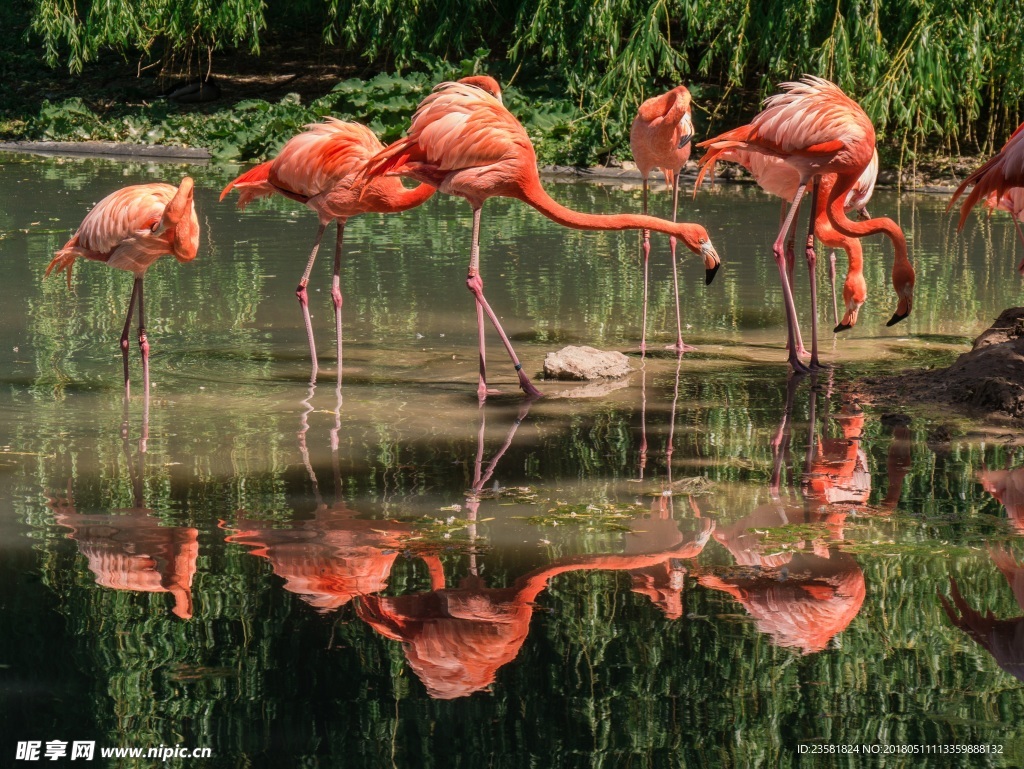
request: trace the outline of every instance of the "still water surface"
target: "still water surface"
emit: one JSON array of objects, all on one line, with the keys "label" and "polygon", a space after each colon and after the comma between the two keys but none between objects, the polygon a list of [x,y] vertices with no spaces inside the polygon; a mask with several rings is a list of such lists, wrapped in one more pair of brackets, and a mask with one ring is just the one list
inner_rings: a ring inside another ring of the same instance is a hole
[{"label": "still water surface", "polygon": [[[153,398],[123,404],[118,339],[131,277],[92,263],[77,266],[71,288],[41,273],[92,203],[116,187],[158,178],[176,182],[186,168],[5,157],[0,170],[0,610],[0,755],[13,756],[18,740],[95,740],[98,746],[209,746],[214,758],[180,766],[877,766],[881,760],[800,754],[801,744],[996,745],[1000,755],[889,756],[884,766],[1024,764],[1024,542],[1024,462],[1017,434],[915,409],[893,415],[860,402],[859,381],[903,366],[944,364],[1005,307],[1020,304],[1019,247],[1007,219],[973,219],[958,237],[940,198],[878,194],[870,209],[902,221],[919,275],[912,319],[889,330],[891,250],[879,241],[866,247],[869,300],[853,333],[822,336],[831,371],[786,382],[780,289],[770,249],[779,206],[750,187],[723,188],[686,202],[684,218],[705,222],[726,265],[710,288],[693,256],[683,259],[685,340],[701,350],[682,359],[636,356],[642,280],[635,235],[564,231],[516,201],[492,201],[484,208],[483,267],[487,293],[529,371],[539,371],[545,353],[571,343],[626,351],[637,369],[629,379],[598,391],[543,382],[543,400],[524,404],[500,346],[490,348],[491,381],[507,393],[476,405],[475,313],[464,285],[471,221],[464,202],[440,196],[403,216],[357,218],[346,230],[343,382],[334,380],[329,240],[309,288],[322,363],[320,383],[310,388],[305,337],[293,292],[315,230],[313,214],[285,200],[241,213],[215,197],[234,169],[192,168],[204,240],[198,259],[185,267],[164,259],[146,277]],[[554,196],[581,211],[638,210],[637,187],[550,184]],[[651,339],[658,347],[675,339],[666,244],[654,241]],[[806,274],[798,270],[798,302],[806,303]]]}]

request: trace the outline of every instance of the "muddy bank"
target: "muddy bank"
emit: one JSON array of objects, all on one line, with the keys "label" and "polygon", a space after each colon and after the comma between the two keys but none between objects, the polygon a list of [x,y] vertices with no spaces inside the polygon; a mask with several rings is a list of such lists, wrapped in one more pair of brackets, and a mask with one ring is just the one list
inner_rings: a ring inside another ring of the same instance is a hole
[{"label": "muddy bank", "polygon": [[970,351],[963,354],[948,368],[911,372],[892,377],[867,378],[861,381],[866,396],[876,404],[898,406],[914,402],[926,402],[959,406],[972,416],[1001,417],[1024,423],[1024,306],[1004,310],[988,330],[976,338]]}]

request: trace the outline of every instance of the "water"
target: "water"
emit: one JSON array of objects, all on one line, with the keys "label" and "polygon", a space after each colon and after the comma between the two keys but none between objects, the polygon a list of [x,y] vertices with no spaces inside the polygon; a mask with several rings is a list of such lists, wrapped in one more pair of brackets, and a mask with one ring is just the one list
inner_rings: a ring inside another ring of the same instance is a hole
[{"label": "water", "polygon": [[[891,329],[890,249],[876,237],[866,249],[869,300],[853,333],[822,337],[830,372],[787,383],[778,274],[768,255],[779,207],[752,188],[727,187],[686,202],[684,218],[705,222],[726,265],[710,288],[693,256],[683,258],[685,340],[701,350],[682,359],[637,356],[641,284],[636,235],[564,231],[515,201],[490,201],[484,209],[483,270],[487,293],[529,371],[539,371],[544,353],[570,343],[628,351],[637,370],[625,383],[588,396],[576,386],[541,383],[547,397],[529,406],[518,396],[510,364],[492,338],[488,379],[506,393],[476,405],[476,318],[464,284],[471,220],[463,202],[439,197],[403,216],[357,218],[345,230],[343,383],[335,386],[329,235],[309,290],[322,365],[319,385],[309,387],[305,336],[293,293],[316,228],[312,215],[287,200],[240,213],[215,198],[232,170],[8,157],[0,168],[0,308],[0,552],[0,749],[10,758],[19,741],[88,740],[100,747],[209,746],[213,759],[169,761],[178,766],[615,766],[1020,765],[1024,759],[1018,635],[1022,469],[1019,433],[920,408],[885,414],[863,400],[862,379],[908,366],[945,364],[1004,307],[1020,304],[1019,245],[1006,218],[973,219],[959,238],[940,198],[878,195],[870,209],[897,217],[906,228],[919,278],[912,319]],[[72,289],[41,272],[92,203],[115,187],[155,178],[176,181],[186,170],[196,178],[204,241],[194,264],[160,261],[145,279],[154,393],[123,404],[118,337],[131,278],[95,264],[77,265]],[[658,348],[674,340],[667,246],[654,241],[650,341]],[[584,211],[638,210],[638,188],[551,184],[557,199]],[[997,745],[1001,753],[840,756],[799,751],[825,745]],[[798,304],[806,305],[806,274],[798,268]],[[156,766],[143,757],[109,765]]]}]

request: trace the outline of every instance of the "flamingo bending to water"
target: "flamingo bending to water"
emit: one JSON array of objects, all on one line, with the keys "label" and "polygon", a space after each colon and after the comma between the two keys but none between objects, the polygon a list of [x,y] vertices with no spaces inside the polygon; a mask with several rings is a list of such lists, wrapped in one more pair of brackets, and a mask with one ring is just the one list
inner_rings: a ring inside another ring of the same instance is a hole
[{"label": "flamingo bending to water", "polygon": [[143,278],[149,267],[162,255],[173,255],[180,263],[195,259],[199,243],[199,225],[193,202],[193,180],[186,175],[177,188],[170,184],[156,183],[129,186],[109,194],[88,213],[74,235],[54,256],[45,271],[47,277],[54,269],[65,272],[69,287],[74,261],[79,257],[104,263],[112,267],[132,272],[135,276],[126,319],[120,341],[123,358],[125,394],[130,395],[128,354],[131,319],[137,301],[138,307],[138,341],[142,357],[144,390],[149,393],[148,344],[145,328],[143,290]]},{"label": "flamingo bending to water", "polygon": [[[963,201],[957,229],[962,229],[970,210],[983,199],[990,208],[1000,208],[1010,212],[1019,237],[1024,245],[1024,233],[1021,229],[1020,220],[1024,212],[1024,122],[1014,132],[1001,150],[960,184],[949,203],[947,209],[952,207],[970,185],[973,189]],[[1024,259],[1016,269],[1024,275]]]},{"label": "flamingo bending to water", "polygon": [[[694,133],[691,112],[691,96],[686,86],[679,86],[666,93],[649,99],[642,103],[631,126],[630,137],[631,150],[638,169],[643,177],[642,214],[648,215],[648,176],[654,168],[660,168],[673,195],[673,222],[677,221],[679,175],[690,156],[692,138]],[[677,328],[677,342],[669,348],[680,354],[697,349],[683,343],[682,338],[675,237],[670,235]],[[650,248],[650,233],[645,229],[643,238],[644,268],[644,296],[641,352],[646,352],[646,338],[648,291],[648,267]]]},{"label": "flamingo bending to water", "polygon": [[340,268],[344,227],[348,218],[363,213],[397,213],[420,205],[434,193],[434,187],[423,184],[408,190],[395,178],[376,179],[362,187],[362,173],[368,160],[385,148],[369,128],[355,122],[345,122],[329,117],[324,122],[307,126],[305,131],[291,138],[274,159],[256,166],[228,184],[220,194],[221,201],[234,187],[239,189],[238,207],[242,210],[252,200],[278,194],[303,203],[318,215],[319,226],[314,244],[296,292],[303,314],[312,362],[312,375],[315,380],[318,364],[308,304],[307,286],[324,232],[331,221],[337,222],[337,235],[331,295],[335,314],[337,354],[340,368],[341,354],[341,309]]},{"label": "flamingo bending to water", "polygon": [[[710,149],[702,159],[697,185],[722,153],[734,149],[747,150],[780,158],[797,171],[799,180],[792,204],[773,247],[773,251],[783,285],[789,342],[788,362],[794,370],[805,373],[808,369],[798,357],[798,331],[794,301],[786,273],[784,242],[807,186],[828,174],[836,174],[836,182],[826,197],[825,210],[828,221],[840,235],[857,238],[882,232],[892,240],[896,254],[892,280],[899,299],[897,308],[887,325],[892,325],[907,317],[911,309],[915,274],[908,257],[904,234],[895,222],[887,218],[876,218],[854,223],[843,211],[847,197],[870,162],[875,149],[874,127],[861,107],[834,84],[821,78],[806,75],[798,82],[782,83],[783,92],[769,98],[764,109],[750,123],[699,144]],[[812,283],[812,342],[811,367],[819,367],[816,346],[816,292]],[[811,240],[806,254],[810,265],[816,261]],[[818,184],[812,191],[812,210],[817,210]]]},{"label": "flamingo bending to water", "polygon": [[[843,248],[848,254],[848,271],[843,290],[845,313],[841,322],[838,316],[835,287],[835,253],[830,253],[830,276],[834,312],[835,332],[849,330],[857,321],[859,310],[866,300],[867,289],[863,274],[863,252],[859,240],[847,237],[836,231],[828,221],[825,205],[828,194],[835,182],[835,177],[831,175],[822,181],[822,188],[818,198],[818,207],[814,214],[814,233],[829,248]],[[791,203],[799,185],[799,174],[779,157],[738,149],[730,149],[719,155],[718,160],[736,162],[743,166],[764,190],[781,198]],[[866,206],[873,193],[879,167],[877,151],[844,202],[845,211],[856,210],[867,219]],[[787,246],[787,262],[791,286],[793,263]],[[798,351],[803,347],[798,335]],[[812,282],[815,276],[813,270],[810,274]]]},{"label": "flamingo bending to water", "polygon": [[563,226],[588,230],[649,229],[680,237],[686,246],[704,259],[707,282],[711,281],[721,262],[704,228],[697,224],[671,223],[650,216],[585,214],[563,207],[551,198],[540,184],[535,152],[524,128],[502,104],[500,86],[492,77],[476,76],[439,84],[419,106],[406,135],[373,158],[367,165],[367,175],[371,180],[389,173],[407,176],[436,187],[440,191],[465,198],[473,208],[473,236],[467,284],[477,304],[480,367],[477,393],[481,401],[487,394],[485,361],[484,322],[485,313],[497,330],[517,372],[520,386],[530,398],[541,395],[530,381],[498,319],[485,298],[479,268],[479,234],[482,204],[492,196],[517,198]]}]

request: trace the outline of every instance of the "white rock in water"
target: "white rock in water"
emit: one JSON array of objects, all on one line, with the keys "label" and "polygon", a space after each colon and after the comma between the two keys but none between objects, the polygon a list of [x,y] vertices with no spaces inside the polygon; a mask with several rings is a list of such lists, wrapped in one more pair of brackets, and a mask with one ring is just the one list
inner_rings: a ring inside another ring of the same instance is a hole
[{"label": "white rock in water", "polygon": [[544,374],[546,379],[575,380],[590,380],[622,377],[632,370],[627,357],[622,353],[615,351],[603,351],[587,346],[568,346],[557,352],[548,353],[544,362]]}]

